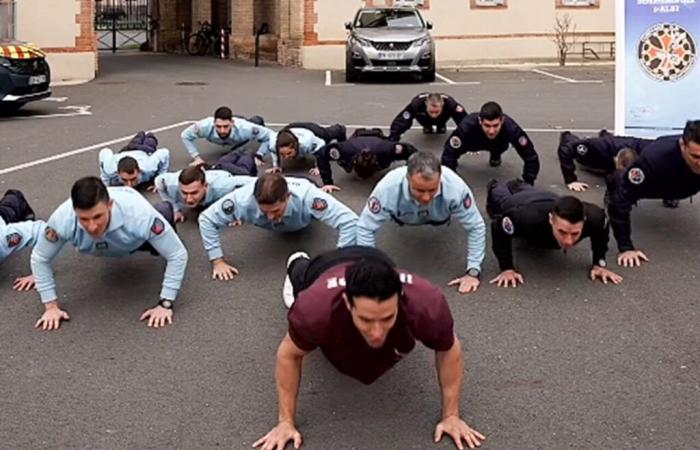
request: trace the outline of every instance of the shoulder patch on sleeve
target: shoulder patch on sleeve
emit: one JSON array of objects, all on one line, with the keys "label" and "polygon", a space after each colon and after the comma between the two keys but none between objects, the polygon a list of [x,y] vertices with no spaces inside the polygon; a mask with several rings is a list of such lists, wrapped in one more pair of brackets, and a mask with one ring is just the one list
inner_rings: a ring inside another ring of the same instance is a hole
[{"label": "shoulder patch on sleeve", "polygon": [[165,228],[165,226],[162,220],[161,219],[156,217],[154,220],[150,230],[156,235],[160,235],[164,232]]},{"label": "shoulder patch on sleeve", "polygon": [[227,215],[232,215],[235,209],[235,206],[233,201],[229,199],[227,199],[222,203],[221,208],[223,213]]},{"label": "shoulder patch on sleeve", "polygon": [[521,146],[525,146],[528,145],[529,142],[527,137],[523,135],[524,136],[520,136],[519,140],[518,138],[518,142]]},{"label": "shoulder patch on sleeve", "polygon": [[463,200],[463,205],[465,209],[470,209],[473,203],[473,201],[471,195],[468,193],[467,193]]},{"label": "shoulder patch on sleeve", "polygon": [[464,112],[464,108],[459,104],[457,104],[456,109],[457,112],[460,113]]},{"label": "shoulder patch on sleeve", "polygon": [[408,120],[411,118],[411,113],[408,111],[404,111],[402,115],[403,119]]},{"label": "shoulder patch on sleeve", "polygon": [[256,136],[260,133],[260,129],[257,127],[252,127],[252,129],[251,131],[254,136]]},{"label": "shoulder patch on sleeve", "polygon": [[340,154],[339,150],[335,147],[332,147],[329,151],[329,155],[331,159],[335,160],[339,160],[340,158]]},{"label": "shoulder patch on sleeve", "polygon": [[328,205],[327,201],[324,199],[317,197],[313,199],[312,205],[312,209],[318,211],[323,211],[327,209]]},{"label": "shoulder patch on sleeve", "polygon": [[507,216],[502,219],[502,228],[505,233],[509,235],[513,235],[514,231],[514,226],[512,220],[508,217]]},{"label": "shoulder patch on sleeve", "polygon": [[588,149],[586,145],[584,144],[580,144],[576,147],[576,151],[580,156],[584,156],[588,151]]},{"label": "shoulder patch on sleeve", "polygon": [[461,139],[458,136],[454,135],[456,136],[452,136],[449,140],[449,144],[452,148],[457,149],[461,147],[462,143]]},{"label": "shoulder patch on sleeve", "polygon": [[368,203],[368,208],[372,213],[377,214],[381,211],[382,207],[382,206],[378,198],[377,198],[373,196],[369,198]]},{"label": "shoulder patch on sleeve", "polygon": [[645,175],[642,169],[637,167],[633,167],[635,168],[631,168],[628,172],[628,178],[631,183],[637,185],[639,185],[644,182],[645,178]]},{"label": "shoulder patch on sleeve", "polygon": [[58,237],[57,233],[55,229],[49,226],[47,226],[45,230],[45,238],[50,242],[56,242],[58,241]]},{"label": "shoulder patch on sleeve", "polygon": [[6,237],[6,241],[9,248],[12,248],[17,246],[21,243],[22,239],[22,237],[20,233],[14,232],[15,233],[8,234]]}]

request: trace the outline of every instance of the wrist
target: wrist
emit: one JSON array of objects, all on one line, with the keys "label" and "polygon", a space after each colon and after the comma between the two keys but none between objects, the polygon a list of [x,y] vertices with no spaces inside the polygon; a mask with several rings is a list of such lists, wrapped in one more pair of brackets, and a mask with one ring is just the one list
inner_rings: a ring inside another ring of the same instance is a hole
[{"label": "wrist", "polygon": [[160,299],[159,303],[158,301],[158,306],[165,309],[170,310],[172,311],[174,307],[174,302],[173,300],[165,299]]},{"label": "wrist", "polygon": [[468,268],[465,273],[466,275],[480,280],[481,270],[475,267],[470,267],[472,268]]},{"label": "wrist", "polygon": [[53,300],[53,301],[45,303],[44,306],[45,306],[45,310],[56,309],[60,309],[59,307],[58,300]]}]

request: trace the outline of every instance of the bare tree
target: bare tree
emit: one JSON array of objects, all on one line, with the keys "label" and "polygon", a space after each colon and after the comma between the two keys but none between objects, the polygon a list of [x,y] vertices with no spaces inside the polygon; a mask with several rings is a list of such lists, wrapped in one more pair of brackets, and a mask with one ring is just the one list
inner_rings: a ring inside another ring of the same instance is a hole
[{"label": "bare tree", "polygon": [[575,33],[576,27],[570,14],[567,13],[562,15],[557,14],[555,21],[553,41],[557,49],[558,61],[561,66],[565,66],[568,53],[573,49],[576,41],[576,35]]}]

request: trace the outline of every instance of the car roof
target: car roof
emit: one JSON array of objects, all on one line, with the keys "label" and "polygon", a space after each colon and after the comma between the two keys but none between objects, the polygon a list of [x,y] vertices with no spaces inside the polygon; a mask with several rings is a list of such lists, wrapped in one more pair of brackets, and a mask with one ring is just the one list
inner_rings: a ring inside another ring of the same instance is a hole
[{"label": "car roof", "polygon": [[379,6],[375,7],[364,7],[360,8],[358,12],[364,11],[366,10],[370,11],[379,10],[398,10],[417,11],[415,7],[411,6]]}]

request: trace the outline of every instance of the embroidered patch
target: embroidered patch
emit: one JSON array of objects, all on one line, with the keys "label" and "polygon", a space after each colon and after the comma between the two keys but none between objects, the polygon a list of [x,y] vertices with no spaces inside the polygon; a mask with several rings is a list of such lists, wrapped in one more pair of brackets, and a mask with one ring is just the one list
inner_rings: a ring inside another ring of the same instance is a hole
[{"label": "embroidered patch", "polygon": [[339,160],[340,158],[340,153],[338,149],[334,147],[329,150],[329,155],[331,159],[335,160]]},{"label": "embroidered patch", "polygon": [[227,215],[232,215],[235,209],[235,206],[233,201],[229,199],[226,199],[222,204],[221,209],[222,207],[222,212]]},{"label": "embroidered patch", "polygon": [[165,229],[165,227],[163,221],[158,218],[155,218],[150,231],[156,235],[161,235]]},{"label": "embroidered patch", "polygon": [[404,111],[402,115],[402,116],[405,120],[409,120],[411,117],[411,115],[409,111]]},{"label": "embroidered patch", "polygon": [[399,144],[398,143],[395,147],[395,154],[401,154],[403,151],[403,145]]},{"label": "embroidered patch", "polygon": [[525,146],[528,145],[528,140],[526,136],[521,136],[518,141],[518,142],[521,146]]},{"label": "embroidered patch", "polygon": [[100,250],[104,250],[108,248],[108,243],[106,242],[100,242],[96,243],[96,249]]},{"label": "embroidered patch", "polygon": [[50,242],[57,242],[58,238],[57,232],[51,227],[47,226],[45,230],[45,238]]},{"label": "embroidered patch", "polygon": [[253,127],[252,130],[252,134],[255,136],[257,136],[260,132],[259,128],[255,127]]},{"label": "embroidered patch", "polygon": [[462,143],[461,139],[457,136],[452,136],[449,141],[450,146],[455,149],[457,149],[461,147]]},{"label": "embroidered patch", "polygon": [[631,168],[628,173],[628,178],[631,183],[637,185],[641,184],[644,180],[645,179],[645,175],[641,168],[634,167],[636,168]]},{"label": "embroidered patch", "polygon": [[468,193],[467,193],[463,201],[463,205],[465,209],[467,209],[471,208],[473,202],[472,199],[471,195]]},{"label": "embroidered patch", "polygon": [[312,209],[318,211],[323,211],[327,209],[328,205],[326,200],[321,198],[314,198],[312,204]]},{"label": "embroidered patch", "polygon": [[418,212],[418,216],[421,217],[427,217],[429,214],[429,210],[421,210]]},{"label": "embroidered patch", "polygon": [[464,108],[460,105],[459,104],[456,106],[456,110],[459,114],[460,113],[464,112]]},{"label": "embroidered patch", "polygon": [[369,198],[368,203],[368,208],[372,213],[377,214],[381,211],[382,207],[382,206],[380,202],[375,196]]},{"label": "embroidered patch", "polygon": [[514,226],[511,219],[508,217],[504,217],[502,220],[502,227],[505,233],[509,235],[513,235],[514,231]]},{"label": "embroidered patch", "polygon": [[17,246],[21,243],[22,239],[22,237],[19,233],[15,232],[7,235],[6,238],[7,243],[8,247],[12,248]]},{"label": "embroidered patch", "polygon": [[583,144],[579,144],[576,148],[576,152],[580,155],[583,156],[586,154],[588,150],[587,146]]}]

